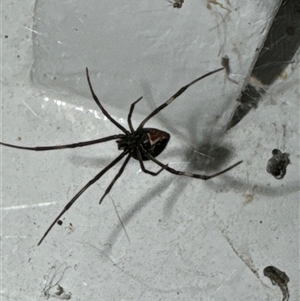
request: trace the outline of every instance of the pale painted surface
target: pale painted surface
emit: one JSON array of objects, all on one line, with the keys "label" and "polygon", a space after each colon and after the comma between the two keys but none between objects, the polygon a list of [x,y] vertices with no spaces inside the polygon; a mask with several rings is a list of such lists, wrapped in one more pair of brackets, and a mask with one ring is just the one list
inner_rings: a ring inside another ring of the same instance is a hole
[{"label": "pale painted surface", "polygon": [[[171,140],[167,149],[159,158],[176,169],[191,170],[189,154],[201,141],[204,136],[229,147],[233,154],[223,168],[243,158],[244,163],[229,173],[208,182],[174,176],[166,172],[155,178],[142,173],[138,163],[132,159],[124,173],[102,205],[97,205],[101,195],[117,172],[117,168],[112,170],[82,196],[64,217],[62,226],[56,225],[39,248],[37,243],[47,228],[63,207],[82,186],[119,154],[114,142],[86,148],[39,153],[3,148],[2,211],[3,300],[44,300],[43,292],[54,275],[67,294],[72,292],[71,300],[219,300],[242,301],[253,300],[281,300],[281,292],[262,274],[266,265],[275,265],[289,276],[291,301],[298,300],[299,233],[299,71],[295,70],[289,77],[269,90],[262,104],[226,135],[220,133],[220,129],[226,123],[256,55],[255,49],[260,46],[270,24],[276,5],[263,3],[268,1],[220,1],[225,8],[211,4],[209,10],[205,1],[186,0],[181,9],[175,9],[166,1],[79,1],[36,3],[30,0],[15,3],[3,0],[3,30],[2,141],[28,146],[57,144],[88,140],[119,133],[99,112],[90,95],[84,73],[85,66],[90,68],[92,82],[97,94],[111,113],[125,126],[129,105],[141,95],[145,97],[134,115],[135,126],[150,112],[188,82],[207,72],[220,67],[221,56],[228,55],[237,85],[228,80],[222,72],[199,82],[147,124],[170,132]],[[267,174],[265,168],[273,147],[289,152],[292,165],[288,166],[287,174],[281,182]],[[128,240],[112,204],[113,199],[129,236]],[[159,168],[149,162],[148,166],[152,171]],[[54,294],[57,288],[52,288],[48,294]],[[30,28],[38,32],[33,37]],[[283,125],[287,127],[283,138]]]}]

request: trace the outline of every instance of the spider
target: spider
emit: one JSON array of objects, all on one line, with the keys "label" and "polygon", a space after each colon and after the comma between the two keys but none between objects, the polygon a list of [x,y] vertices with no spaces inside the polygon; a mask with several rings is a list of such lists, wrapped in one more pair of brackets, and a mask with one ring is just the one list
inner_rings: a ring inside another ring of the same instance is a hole
[{"label": "spider", "polygon": [[[220,175],[232,169],[243,162],[240,161],[223,170],[212,175],[204,175],[176,170],[163,163],[156,158],[166,147],[170,139],[170,134],[161,130],[154,128],[145,128],[144,126],[148,121],[171,103],[187,89],[194,84],[208,76],[220,71],[225,68],[220,68],[210,72],[192,81],[188,84],[181,88],[172,96],[148,115],[135,130],[131,120],[135,105],[143,98],[141,97],[131,104],[127,119],[129,130],[124,127],[113,118],[105,109],[94,92],[90,79],[88,68],[86,68],[86,75],[88,84],[93,98],[96,103],[104,115],[123,133],[94,140],[69,144],[53,146],[43,146],[31,147],[19,146],[0,142],[1,145],[19,149],[35,151],[45,151],[81,147],[105,142],[115,140],[119,149],[123,152],[118,156],[105,167],[78,192],[67,204],[48,228],[38,243],[40,245],[53,227],[70,208],[79,197],[92,185],[97,181],[109,170],[120,161],[125,158],[124,162],[115,176],[109,185],[106,189],[99,202],[100,205],[105,197],[110,191],[123,172],[130,159],[133,158],[138,161],[143,172],[155,177],[164,170],[176,175],[181,175],[200,179],[207,180]],[[157,172],[149,171],[144,165],[143,161],[152,161],[161,167]]]}]

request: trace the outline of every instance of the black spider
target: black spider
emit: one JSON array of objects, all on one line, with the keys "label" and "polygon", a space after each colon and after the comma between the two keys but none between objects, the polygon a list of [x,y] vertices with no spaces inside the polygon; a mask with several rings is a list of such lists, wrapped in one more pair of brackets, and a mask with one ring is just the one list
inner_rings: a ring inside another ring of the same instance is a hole
[{"label": "black spider", "polygon": [[[123,133],[94,140],[64,145],[52,146],[24,147],[0,142],[1,145],[19,149],[38,151],[42,151],[81,147],[106,142],[115,139],[119,149],[123,152],[103,169],[92,179],[72,198],[53,222],[38,243],[39,246],[55,224],[62,216],[73,204],[81,195],[87,189],[104,175],[112,167],[126,156],[125,161],[105,191],[99,202],[101,204],[104,198],[110,191],[117,180],[122,174],[131,157],[139,161],[142,171],[156,177],[162,170],[166,170],[170,173],[207,180],[220,175],[239,165],[242,161],[236,163],[224,170],[209,176],[180,171],[174,169],[157,160],[156,157],[164,150],[170,139],[170,135],[166,132],[153,128],[144,128],[144,125],[154,116],[166,107],[192,85],[206,77],[224,69],[220,68],[206,74],[194,80],[180,89],[164,103],[158,107],[145,118],[140,124],[136,130],[133,127],[131,120],[132,115],[135,105],[143,98],[141,97],[131,104],[130,110],[127,119],[129,131],[120,124],[107,112],[98,99],[94,92],[90,81],[88,69],[86,67],[86,74],[89,87],[94,100],[104,115]],[[145,169],[143,161],[151,160],[161,167],[160,171],[155,172]]]}]

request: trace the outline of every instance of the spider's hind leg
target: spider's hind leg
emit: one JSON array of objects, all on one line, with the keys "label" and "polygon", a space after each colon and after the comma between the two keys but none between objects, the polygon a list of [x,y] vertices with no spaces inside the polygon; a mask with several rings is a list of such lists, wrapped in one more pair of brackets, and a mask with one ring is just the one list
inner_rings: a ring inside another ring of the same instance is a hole
[{"label": "spider's hind leg", "polygon": [[154,162],[160,166],[164,169],[171,173],[177,175],[181,175],[196,178],[204,180],[208,180],[210,179],[218,176],[225,173],[234,168],[243,162],[242,160],[236,163],[221,171],[211,175],[204,175],[187,172],[176,170],[164,164],[158,160],[150,154],[149,153],[145,153],[145,154],[150,160]]},{"label": "spider's hind leg", "polygon": [[156,172],[153,172],[147,169],[146,168],[143,162],[142,156],[140,150],[137,150],[138,160],[140,164],[141,168],[143,172],[149,174],[153,176],[156,176],[160,174],[165,168],[162,167],[161,169]]},{"label": "spider's hind leg", "polygon": [[131,157],[131,155],[129,154],[122,165],[118,172],[105,191],[99,202],[99,204],[101,204],[106,195],[109,193],[115,183],[122,174],[125,168]]}]

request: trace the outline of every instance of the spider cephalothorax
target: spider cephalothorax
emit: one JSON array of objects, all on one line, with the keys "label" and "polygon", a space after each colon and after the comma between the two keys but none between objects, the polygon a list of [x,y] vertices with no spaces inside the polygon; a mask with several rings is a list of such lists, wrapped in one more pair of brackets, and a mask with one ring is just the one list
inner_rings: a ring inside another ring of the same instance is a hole
[{"label": "spider cephalothorax", "polygon": [[[210,176],[175,170],[168,165],[163,163],[156,158],[166,147],[170,139],[170,135],[166,132],[153,128],[144,128],[144,126],[149,120],[172,102],[188,88],[192,85],[204,78],[210,75],[220,71],[225,68],[220,68],[204,75],[194,80],[185,86],[179,89],[175,94],[149,114],[140,124],[136,130],[133,127],[131,119],[135,105],[143,98],[141,97],[131,104],[127,119],[129,130],[115,120],[105,109],[94,92],[90,80],[88,69],[86,67],[86,74],[89,87],[94,100],[102,112],[122,133],[88,141],[56,146],[49,146],[27,147],[14,145],[0,142],[1,145],[19,149],[38,151],[45,151],[81,147],[105,142],[115,140],[121,153],[105,167],[78,192],[67,204],[61,212],[50,225],[38,244],[39,246],[55,224],[59,221],[62,216],[87,189],[97,181],[110,169],[125,157],[126,157],[122,165],[102,196],[99,203],[101,203],[105,197],[110,191],[115,183],[122,174],[131,157],[138,160],[142,171],[155,177],[164,170],[176,175],[181,175],[200,179],[207,180],[220,175],[228,171],[242,163],[242,160],[223,170]],[[160,166],[159,170],[155,172],[148,170],[144,165],[143,161],[150,160]],[[183,3],[182,0],[177,3]]]}]

